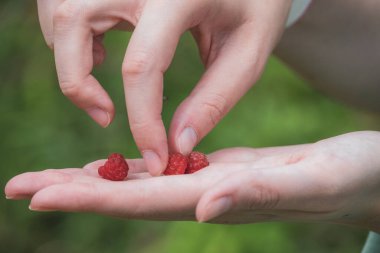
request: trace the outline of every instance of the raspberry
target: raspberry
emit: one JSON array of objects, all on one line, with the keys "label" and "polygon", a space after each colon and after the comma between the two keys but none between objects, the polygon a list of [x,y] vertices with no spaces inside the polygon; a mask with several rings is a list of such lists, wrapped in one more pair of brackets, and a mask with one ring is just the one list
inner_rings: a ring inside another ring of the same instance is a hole
[{"label": "raspberry", "polygon": [[203,169],[203,168],[208,166],[209,164],[208,160],[206,155],[200,152],[193,151],[195,152],[191,152],[188,158],[188,166],[186,170],[186,174],[189,174],[194,173],[199,170]]},{"label": "raspberry", "polygon": [[124,158],[121,154],[114,153],[114,154],[109,155],[108,159],[102,167],[101,165],[98,169],[98,174],[105,179],[111,180],[114,181],[121,181],[123,180],[127,177],[129,168],[127,163]]},{"label": "raspberry", "polygon": [[184,174],[188,164],[188,158],[179,153],[175,153],[170,155],[169,154],[169,159],[168,164],[166,170],[162,173],[165,175],[177,175]]}]

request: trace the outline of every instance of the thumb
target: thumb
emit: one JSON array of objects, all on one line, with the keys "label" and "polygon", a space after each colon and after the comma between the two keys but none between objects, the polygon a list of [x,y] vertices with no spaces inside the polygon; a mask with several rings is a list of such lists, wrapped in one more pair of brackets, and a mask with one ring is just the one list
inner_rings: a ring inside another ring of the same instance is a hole
[{"label": "thumb", "polygon": [[297,164],[288,166],[266,169],[253,169],[241,171],[237,174],[231,177],[226,180],[225,178],[204,193],[197,205],[196,212],[197,221],[204,222],[210,220],[230,211],[234,211],[253,212],[260,209],[260,213],[268,213],[272,214],[280,210],[295,210],[300,209],[299,203],[312,197],[315,190],[316,183],[311,181],[315,179],[303,175]]}]

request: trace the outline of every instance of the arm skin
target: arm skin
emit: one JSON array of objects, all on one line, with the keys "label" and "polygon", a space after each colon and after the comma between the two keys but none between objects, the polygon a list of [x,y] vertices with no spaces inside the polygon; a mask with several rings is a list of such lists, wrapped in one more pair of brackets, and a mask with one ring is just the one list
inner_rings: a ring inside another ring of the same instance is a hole
[{"label": "arm skin", "polygon": [[375,112],[380,113],[380,14],[380,1],[374,0],[315,0],[301,19],[286,31],[275,51],[276,55],[319,89],[341,100],[358,107]]}]

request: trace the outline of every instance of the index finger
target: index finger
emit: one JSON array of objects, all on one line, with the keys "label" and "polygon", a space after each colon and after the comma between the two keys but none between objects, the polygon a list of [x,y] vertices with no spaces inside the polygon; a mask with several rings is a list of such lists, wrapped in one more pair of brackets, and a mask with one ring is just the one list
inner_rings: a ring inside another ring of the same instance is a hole
[{"label": "index finger", "polygon": [[99,124],[104,127],[108,126],[114,115],[114,107],[112,102],[108,95],[91,73],[94,65],[93,58],[93,33],[89,24],[85,21],[86,13],[84,12],[83,1],[71,1],[67,0],[58,7],[54,19],[54,49],[57,73],[62,92],[75,104],[80,108],[84,110]]},{"label": "index finger", "polygon": [[[167,11],[167,7],[173,6],[163,4],[159,1],[151,1],[146,3],[144,10],[138,22],[127,49],[123,66],[123,75],[127,108],[130,126],[132,133],[146,164],[149,171],[152,175],[160,175],[166,166],[168,157],[168,148],[166,132],[161,116],[162,108],[163,86],[163,74],[167,69],[172,59],[181,34],[184,30],[183,17],[180,16],[180,11],[172,9]],[[161,16],[163,11],[167,12],[167,15]]]}]

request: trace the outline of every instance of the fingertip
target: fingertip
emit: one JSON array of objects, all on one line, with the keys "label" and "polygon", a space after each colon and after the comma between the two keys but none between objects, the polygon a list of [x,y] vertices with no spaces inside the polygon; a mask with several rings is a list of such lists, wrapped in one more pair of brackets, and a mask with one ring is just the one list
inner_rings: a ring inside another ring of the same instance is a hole
[{"label": "fingertip", "polygon": [[39,210],[30,204],[28,207],[29,210],[32,211],[37,211]]},{"label": "fingertip", "polygon": [[10,179],[9,179],[4,188],[4,192],[7,196],[8,191],[9,193],[9,188],[12,181],[13,181],[14,177]]},{"label": "fingertip", "polygon": [[14,197],[12,191],[10,189],[10,184],[12,181],[12,179],[10,179],[5,186],[4,189],[5,198],[9,200],[9,199],[13,199]]},{"label": "fingertip", "polygon": [[199,222],[205,222],[215,218],[231,210],[234,206],[234,192],[231,187],[231,181],[223,179],[203,194],[198,203],[196,209],[196,217]]},{"label": "fingertip", "polygon": [[49,209],[35,206],[34,207],[31,203],[28,207],[29,210],[35,212],[51,212],[56,211],[58,210]]},{"label": "fingertip", "polygon": [[203,223],[205,221],[204,218],[204,211],[205,201],[203,197],[202,197],[200,201],[198,203],[196,207],[195,215],[196,219],[199,223]]},{"label": "fingertip", "polygon": [[13,199],[19,199],[26,198],[27,194],[25,194],[23,187],[24,180],[23,179],[23,178],[25,174],[20,174],[22,175],[18,175],[9,180],[5,186],[4,189],[5,198],[10,200]]},{"label": "fingertip", "polygon": [[181,154],[186,155],[188,155],[193,149],[196,146],[198,138],[196,131],[191,127],[186,127],[180,134],[177,138],[176,140],[176,144],[177,148]]},{"label": "fingertip", "polygon": [[87,112],[92,119],[96,122],[102,127],[104,128],[108,127],[111,122],[112,118],[110,114],[106,111],[102,109],[98,108],[90,108],[92,109],[88,109]]},{"label": "fingertip", "polygon": [[201,197],[196,207],[196,218],[198,222],[202,223],[206,221],[205,219],[205,215],[206,207],[211,200],[212,200],[213,196],[210,192],[211,191],[206,191]]},{"label": "fingertip", "polygon": [[50,203],[54,202],[56,200],[56,196],[53,195],[55,194],[51,194],[47,189],[43,189],[35,194],[30,201],[30,203],[28,207],[29,210],[35,212],[51,212],[56,211],[59,209],[57,208],[53,208]]},{"label": "fingertip", "polygon": [[149,150],[147,150],[142,152],[143,158],[147,168],[149,172],[152,176],[160,176],[163,172],[166,166],[164,166],[158,154],[153,151]]},{"label": "fingertip", "polygon": [[29,209],[32,211],[54,211],[60,209],[64,204],[67,197],[65,191],[65,190],[70,191],[71,188],[66,186],[66,185],[62,187],[61,185],[52,185],[40,190],[34,194],[30,201]]},{"label": "fingertip", "polygon": [[214,199],[207,199],[202,202],[197,206],[196,215],[197,220],[202,223],[213,219],[227,212],[232,209],[233,205],[232,197],[230,196],[222,196]]},{"label": "fingertip", "polygon": [[6,196],[10,199],[16,199],[14,200],[23,199],[27,199],[31,197],[42,189],[50,187],[52,185],[65,183],[73,181],[72,175],[53,170],[47,170],[39,172],[29,172],[18,175],[13,178],[9,181],[5,187],[4,191]]},{"label": "fingertip", "polygon": [[33,211],[37,211],[48,210],[48,208],[44,206],[46,206],[46,202],[51,199],[55,197],[53,196],[45,194],[50,187],[49,187],[39,191],[34,194],[30,201],[29,208],[29,210]]}]

